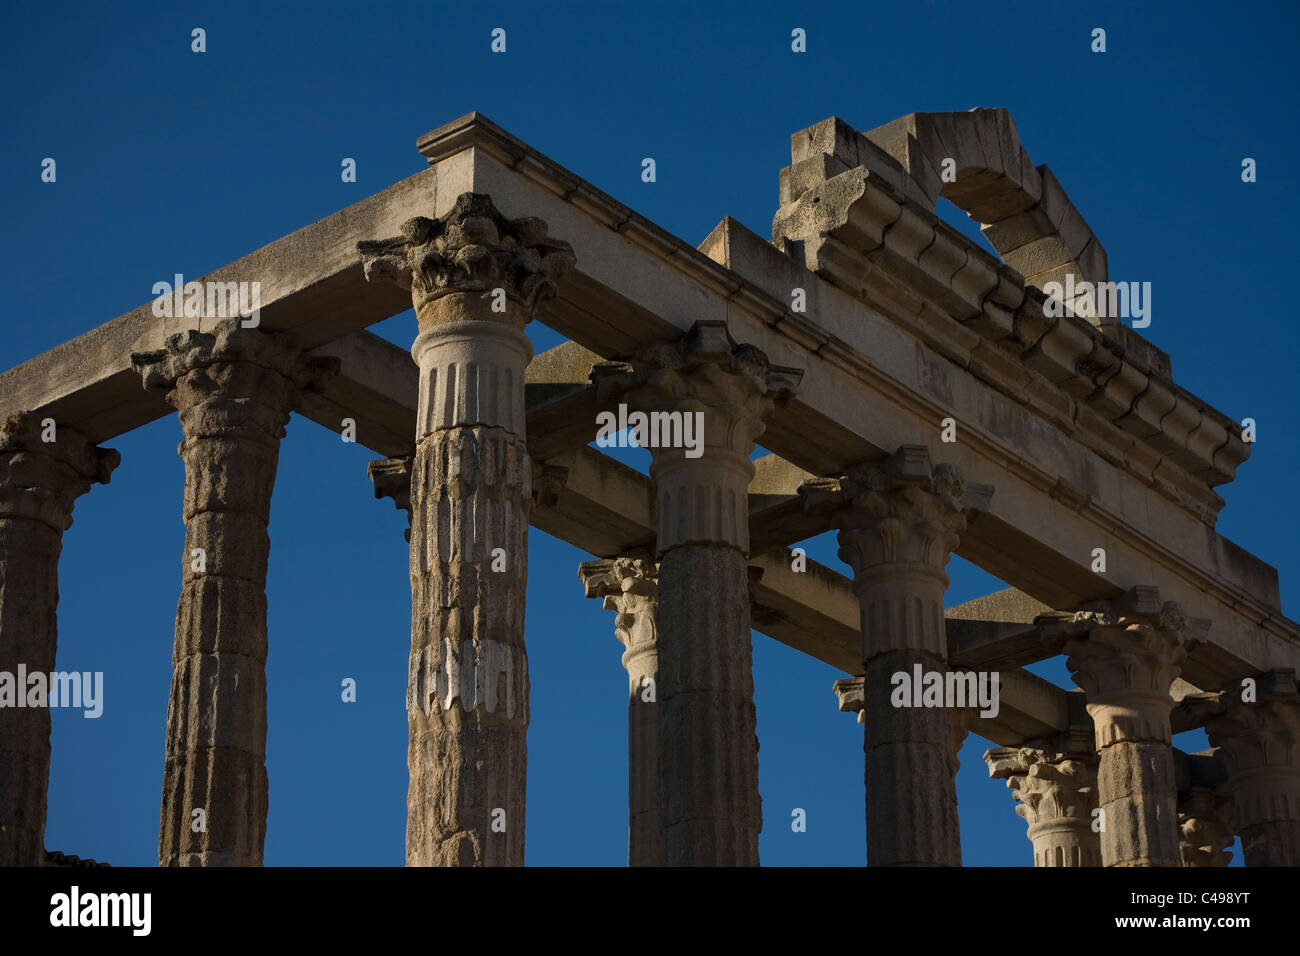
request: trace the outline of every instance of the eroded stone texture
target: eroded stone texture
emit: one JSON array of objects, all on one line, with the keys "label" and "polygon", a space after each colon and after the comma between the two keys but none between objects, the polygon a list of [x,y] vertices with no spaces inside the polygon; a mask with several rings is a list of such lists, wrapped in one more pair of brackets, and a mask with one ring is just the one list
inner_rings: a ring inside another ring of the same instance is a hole
[{"label": "eroded stone texture", "polygon": [[1300,866],[1300,706],[1294,669],[1269,670],[1255,678],[1254,700],[1248,700],[1241,684],[1219,694],[1199,695],[1200,700],[1183,702],[1193,709],[1202,711],[1205,729],[1227,766],[1228,782],[1235,803],[1236,831],[1241,838],[1244,863],[1248,866]]},{"label": "eroded stone texture", "polygon": [[582,563],[578,570],[588,598],[602,597],[604,609],[616,611],[615,633],[625,649],[621,659],[628,675],[628,704],[629,818],[628,860],[630,866],[656,866],[661,864],[661,819],[658,790],[659,774],[658,634],[657,629],[658,595],[657,565],[648,557],[625,556],[614,559]]},{"label": "eroded stone texture", "polygon": [[[107,483],[120,458],[118,452],[93,445],[71,429],[54,426],[53,442],[42,441],[42,416],[30,412],[12,415],[0,425],[0,670],[17,676],[20,664],[29,673],[55,671],[57,636],[58,564],[63,533],[71,524],[75,501],[95,483]],[[0,866],[39,866],[45,862],[44,834],[49,779],[51,717],[49,707],[14,707],[12,700],[0,713]],[[15,693],[26,694],[27,687],[15,687]]]},{"label": "eroded stone texture", "polygon": [[1028,822],[1027,836],[1032,843],[1035,867],[1092,867],[1102,865],[1098,833],[1093,830],[1094,812],[1097,806],[1096,787],[1097,755],[1090,753],[1062,753],[1036,747],[993,748],[983,755],[991,777],[1005,780],[1017,802],[1016,813]]},{"label": "eroded stone texture", "polygon": [[410,488],[411,531],[412,639],[408,693],[410,787],[408,792],[407,865],[524,865],[528,672],[523,632],[531,465],[526,450],[523,383],[532,348],[522,330],[540,302],[557,294],[556,280],[571,268],[575,260],[569,244],[547,237],[547,225],[537,218],[505,219],[485,195],[465,193],[445,220],[418,217],[405,223],[400,238],[358,244],[368,280],[388,279],[410,290],[420,330],[411,352],[421,371],[416,441]]},{"label": "eroded stone texture", "polygon": [[966,484],[950,465],[932,466],[925,446],[904,446],[881,465],[858,465],[841,478],[810,480],[799,488],[809,512],[824,515],[839,530],[840,557],[854,570],[854,589],[861,604],[862,654],[865,675],[862,714],[866,760],[868,865],[961,865],[954,772],[953,717],[945,707],[896,707],[891,703],[892,675],[915,670],[945,672],[948,666],[943,597],[949,580],[944,569],[969,519],[985,507],[993,489]]},{"label": "eroded stone texture", "polygon": [[178,412],[185,439],[178,448],[186,469],[183,509],[186,531],[183,585],[176,618],[173,676],[169,702],[159,857],[161,866],[261,865],[268,804],[268,784],[265,764],[267,635],[265,582],[270,543],[267,529],[280,440],[304,389],[313,388],[338,369],[338,359],[306,358],[288,336],[240,327],[238,320],[226,320],[209,333],[187,331],[169,337],[163,350],[132,355],[146,388],[163,392]]},{"label": "eroded stone texture", "polygon": [[761,816],[753,694],[748,558],[748,484],[755,470],[748,458],[776,402],[788,401],[802,374],[798,370],[771,365],[761,349],[732,342],[724,322],[698,322],[679,340],[645,349],[630,362],[601,363],[591,373],[606,406],[622,400],[634,411],[704,415],[699,457],[687,457],[684,447],[653,447],[651,472],[658,499],[659,612],[660,802],[663,826],[662,862],[666,865],[757,865]]},{"label": "eroded stone texture", "polygon": [[1104,866],[1181,866],[1177,812],[1177,793],[1170,727],[1170,685],[1178,677],[1189,644],[1209,623],[1187,619],[1180,606],[1171,602],[1162,605],[1155,588],[1137,588],[1120,600],[1066,615],[1047,615],[1039,618],[1046,639],[1057,641],[1065,634],[1064,650],[1073,679],[1087,694],[1087,709],[1094,722],[1096,746],[1100,756],[1098,772],[1098,805],[1102,812],[1101,851]]}]

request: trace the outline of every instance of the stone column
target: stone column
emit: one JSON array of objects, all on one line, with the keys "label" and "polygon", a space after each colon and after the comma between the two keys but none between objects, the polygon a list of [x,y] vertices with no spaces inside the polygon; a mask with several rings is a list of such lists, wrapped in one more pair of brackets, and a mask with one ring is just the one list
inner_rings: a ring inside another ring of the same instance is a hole
[{"label": "stone column", "polygon": [[281,437],[302,391],[338,369],[338,359],[306,358],[286,335],[239,327],[239,320],[226,320],[209,333],[187,331],[168,337],[163,350],[131,356],[147,389],[160,391],[179,413],[184,439],[178,450],[186,466],[183,513],[186,528],[183,585],[176,618],[173,675],[169,703],[159,851],[160,865],[202,866],[261,865],[268,806],[268,785],[265,765],[267,629],[265,583],[270,544],[267,528]]},{"label": "stone column", "polygon": [[358,244],[368,280],[389,279],[410,290],[419,330],[411,352],[421,371],[416,444],[410,487],[411,533],[412,637],[408,693],[410,779],[406,855],[408,865],[524,865],[528,676],[524,631],[531,463],[526,451],[523,374],[533,350],[522,330],[541,301],[557,294],[556,282],[576,261],[569,244],[548,238],[546,223],[534,218],[505,219],[486,195],[465,193],[444,220],[417,217],[405,223],[400,238]]},{"label": "stone column", "polygon": [[1170,723],[1170,685],[1179,674],[1191,632],[1208,627],[1208,622],[1188,622],[1178,604],[1160,603],[1156,588],[1140,587],[1114,603],[1095,605],[1079,613],[1039,617],[1045,639],[1056,641],[1065,636],[1064,650],[1072,677],[1087,695],[1087,709],[1094,722],[1096,747],[1099,752],[1098,804],[1102,812],[1101,851],[1104,866],[1180,866],[1177,796]]},{"label": "stone column", "polygon": [[1092,828],[1096,806],[1096,754],[1062,753],[1049,749],[1027,746],[989,749],[984,756],[991,778],[1005,779],[1017,803],[1016,813],[1028,822],[1027,835],[1033,846],[1034,867],[1093,867],[1102,865],[1099,836]]},{"label": "stone column", "polygon": [[1228,867],[1231,861],[1234,838],[1233,819],[1233,803],[1230,792],[1196,788],[1180,795],[1178,816],[1180,833],[1180,850],[1183,867]]},{"label": "stone column", "polygon": [[374,460],[368,463],[367,474],[373,485],[376,499],[391,498],[396,508],[406,512],[408,519],[408,525],[404,533],[405,540],[409,543],[411,534],[411,516],[410,485],[413,457]]},{"label": "stone column", "polygon": [[71,524],[75,501],[95,483],[107,483],[120,458],[116,451],[97,447],[72,430],[36,413],[16,413],[0,423],[0,671],[12,676],[9,688],[0,687],[0,866],[38,866],[43,864],[50,757],[51,714],[48,706],[26,707],[28,688],[19,674],[52,673],[56,663],[58,568],[63,533]]},{"label": "stone column", "polygon": [[983,486],[966,486],[956,470],[946,465],[932,466],[926,446],[903,446],[880,466],[858,465],[840,479],[813,479],[799,488],[810,513],[824,514],[839,531],[840,557],[854,569],[854,589],[860,600],[863,649],[868,865],[961,865],[950,713],[943,707],[894,706],[894,675],[947,671],[944,595],[949,580],[944,569],[970,517],[985,507],[993,489]]},{"label": "stone column", "polygon": [[620,401],[647,417],[641,443],[650,447],[658,503],[659,613],[660,799],[663,827],[662,861],[666,865],[757,865],[761,809],[758,787],[756,723],[753,696],[748,558],[748,484],[755,470],[748,458],[776,402],[788,400],[803,373],[771,364],[759,348],[735,345],[722,321],[697,322],[680,340],[644,349],[632,362],[597,364],[591,376],[606,407]]},{"label": "stone column", "polygon": [[661,818],[658,793],[659,741],[657,612],[658,604],[658,570],[653,561],[646,557],[625,556],[614,559],[581,563],[578,571],[588,598],[602,597],[604,609],[616,611],[615,633],[625,649],[621,659],[628,675],[629,838],[628,845],[628,866],[656,866],[661,864]]},{"label": "stone column", "polygon": [[1241,838],[1245,866],[1300,866],[1300,700],[1293,668],[1270,670],[1255,678],[1253,692],[1239,684],[1218,695],[1217,705],[1204,723],[1212,745],[1218,748],[1227,765],[1229,786],[1235,803],[1237,833]]},{"label": "stone column", "polygon": [[[1232,859],[1231,849],[1235,836],[1235,810],[1226,763],[1219,750],[1212,748],[1206,751],[1190,754],[1174,749],[1176,783],[1178,790],[1178,816],[1182,865],[1186,867],[1202,868],[1227,867]],[[1205,694],[1192,694],[1191,698],[1205,698]]]}]

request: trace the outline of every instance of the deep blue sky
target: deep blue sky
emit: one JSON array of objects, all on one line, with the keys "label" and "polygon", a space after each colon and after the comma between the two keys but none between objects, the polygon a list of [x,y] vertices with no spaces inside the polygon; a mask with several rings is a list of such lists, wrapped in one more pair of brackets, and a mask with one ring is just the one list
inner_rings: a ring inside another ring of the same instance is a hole
[{"label": "deep blue sky", "polygon": [[[155,280],[202,274],[421,170],[416,136],[477,109],[547,155],[693,244],[727,214],[767,236],[792,133],[835,114],[863,131],[909,112],[1008,107],[1033,161],[1050,165],[1108,251],[1111,279],[1153,282],[1153,322],[1144,334],[1172,355],[1176,380],[1234,418],[1255,417],[1261,438],[1226,495],[1218,530],[1280,569],[1286,612],[1295,615],[1296,331],[1293,299],[1296,141],[1295,5],[1017,3],[721,4],[696,2],[621,5],[547,3],[6,5],[0,37],[0,72],[5,86],[0,165],[6,226],[0,246],[10,276],[0,339],[0,368],[8,368],[148,301]],[[403,860],[409,592],[402,515],[371,496],[365,449],[296,417],[283,444],[271,528],[267,864],[401,864]],[[104,717],[56,710],[47,847],[118,864],[155,864],[165,724],[182,550],[180,428],[172,416],[110,442],[124,458],[112,482],[81,499],[62,554],[58,668],[106,672]],[[533,530],[527,619],[532,685],[527,858],[531,864],[621,864],[626,858],[625,682],[611,614],[583,597],[575,566],[589,556]],[[765,863],[861,865],[864,852],[861,730],[830,693],[837,673],[758,634],[754,640]],[[1004,784],[986,778],[982,740],[968,737],[958,784],[967,865],[1029,865],[1030,847]],[[1001,583],[954,558],[950,604],[996,589]],[[374,329],[408,347],[415,329],[410,312]],[[823,535],[810,554],[836,568],[833,543]],[[507,29],[507,54],[488,51],[492,28]],[[342,678],[358,679],[358,703],[340,702]],[[1259,182],[1241,183],[1242,157],[1257,159]],[[358,160],[358,183],[339,181],[344,156]],[[1090,53],[1090,31],[1107,29],[1108,52]],[[640,160],[656,158],[658,182],[640,182]],[[808,53],[790,52],[792,28],[807,30]],[[42,158],[57,159],[57,183],[40,182]],[[790,832],[792,808],[808,811],[807,833]],[[207,53],[190,52],[193,27],[207,30]],[[1034,670],[1068,683],[1059,658]],[[553,332],[534,328],[539,348],[556,343]]]}]

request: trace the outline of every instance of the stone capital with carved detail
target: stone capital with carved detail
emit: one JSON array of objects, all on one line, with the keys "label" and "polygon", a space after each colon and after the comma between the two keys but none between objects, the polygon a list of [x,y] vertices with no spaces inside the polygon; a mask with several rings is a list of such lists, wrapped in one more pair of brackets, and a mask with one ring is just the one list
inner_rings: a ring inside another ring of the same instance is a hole
[{"label": "stone capital with carved detail", "polygon": [[1294,669],[1278,669],[1266,672],[1256,679],[1254,700],[1243,699],[1248,696],[1238,689],[1217,693],[1213,713],[1205,715],[1204,724],[1214,746],[1220,748],[1232,772],[1238,775],[1278,767],[1300,767],[1300,699],[1297,695],[1297,684]]},{"label": "stone capital with carved detail", "polygon": [[283,435],[289,412],[298,406],[300,392],[313,390],[339,371],[339,358],[305,355],[291,336],[277,332],[242,328],[237,318],[221,321],[209,332],[189,330],[169,336],[161,350],[131,354],[132,364],[141,375],[145,389],[165,393],[166,400],[179,411],[186,438],[241,438],[276,443]]},{"label": "stone capital with carved detail", "polygon": [[1083,755],[1061,754],[1033,747],[989,749],[984,756],[991,778],[1004,779],[1018,802],[1016,812],[1032,826],[1065,818],[1089,820],[1091,808],[1095,805],[1096,761]]},{"label": "stone capital with carved detail", "polygon": [[1226,765],[1246,865],[1300,866],[1300,700],[1294,668],[1277,668],[1255,677],[1253,693],[1238,685],[1223,692],[1194,695],[1180,705],[1202,723]]},{"label": "stone capital with carved detail", "polygon": [[444,323],[466,320],[500,321],[522,331],[539,303],[557,294],[556,281],[572,268],[576,260],[570,244],[549,237],[547,223],[533,216],[510,220],[501,214],[487,194],[463,193],[450,213],[440,220],[417,216],[403,223],[400,237],[358,243],[367,280],[388,280],[410,291],[421,332]]},{"label": "stone capital with carved detail", "polygon": [[74,429],[52,422],[50,434],[54,441],[44,441],[46,417],[32,412],[20,412],[0,422],[0,518],[26,518],[39,521],[61,533],[72,525],[72,513],[76,500],[96,483],[108,483],[112,472],[121,461],[117,450],[102,448],[89,442]]},{"label": "stone capital with carved detail", "polygon": [[704,444],[709,449],[726,450],[748,457],[775,405],[789,401],[802,377],[802,370],[772,365],[763,351],[752,345],[738,345],[730,336],[725,321],[700,321],[677,340],[645,347],[630,361],[601,363],[592,368],[591,377],[603,402],[623,401],[633,408],[649,412],[701,412],[705,415]]},{"label": "stone capital with carved detail", "polygon": [[615,633],[625,649],[621,660],[628,673],[629,834],[628,857],[630,866],[656,866],[662,863],[662,829],[660,781],[660,715],[656,687],[658,676],[658,567],[647,552],[640,550],[614,558],[581,563],[578,572],[588,598],[603,598],[603,607],[616,612]]},{"label": "stone capital with carved detail", "polygon": [[603,597],[603,608],[615,611],[615,634],[625,649],[621,662],[628,671],[632,691],[639,689],[643,676],[655,677],[657,648],[658,571],[656,564],[646,556],[627,556],[582,563],[578,572],[588,598]]},{"label": "stone capital with carved detail", "polygon": [[[736,344],[722,321],[700,321],[676,341],[645,347],[630,361],[599,363],[590,372],[602,403],[622,402],[645,414],[682,416],[681,442],[669,447],[651,447],[651,474],[656,482],[660,506],[657,551],[660,556],[677,546],[696,543],[730,545],[748,554],[749,542],[747,489],[755,469],[748,458],[775,406],[789,401],[803,374],[801,370],[771,364],[764,352],[754,346]],[[693,435],[697,447],[686,448],[686,435]]]},{"label": "stone capital with carved detail", "polygon": [[1093,813],[1097,806],[1097,759],[1093,754],[1065,754],[1032,746],[990,749],[983,755],[991,777],[1005,780],[1017,802],[1016,813],[1028,822],[1027,835],[1034,847],[1036,866],[1099,866],[1101,861],[1097,835],[1092,831]]},{"label": "stone capital with carved detail", "polygon": [[1057,641],[1065,637],[1063,648],[1073,680],[1086,692],[1088,712],[1093,716],[1098,749],[1124,739],[1170,743],[1170,686],[1179,675],[1190,645],[1209,629],[1209,621],[1188,618],[1180,604],[1160,601],[1157,588],[1138,586],[1116,601],[1096,603],[1074,613],[1041,615],[1037,620],[1045,640]]},{"label": "stone capital with carved detail", "polygon": [[993,488],[983,485],[966,485],[957,469],[945,464],[932,465],[926,445],[904,445],[882,463],[865,463],[852,467],[842,478],[820,478],[807,481],[798,489],[808,513],[825,515],[833,527],[841,528],[840,558],[850,565],[859,578],[868,577],[877,566],[911,565],[941,573],[969,520],[987,508]]},{"label": "stone capital with carved detail", "polygon": [[864,701],[864,678],[860,676],[839,679],[834,682],[833,689],[838,701],[840,712],[857,714],[857,721],[860,725],[865,722]]},{"label": "stone capital with carved detail", "polygon": [[993,489],[983,485],[967,485],[957,470],[945,464],[933,466],[926,446],[904,445],[883,462],[856,465],[840,478],[819,478],[804,482],[798,490],[807,513],[824,516],[830,525],[839,528],[839,555],[854,571],[853,587],[862,607],[863,661],[896,650],[921,650],[939,662],[946,661],[946,633],[943,621],[943,595],[949,581],[944,569],[967,523],[987,508]]}]

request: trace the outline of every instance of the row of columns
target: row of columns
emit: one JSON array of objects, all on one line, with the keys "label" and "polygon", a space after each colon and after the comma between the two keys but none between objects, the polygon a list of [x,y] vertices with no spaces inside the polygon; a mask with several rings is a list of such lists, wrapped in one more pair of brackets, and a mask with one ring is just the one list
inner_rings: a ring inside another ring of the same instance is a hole
[{"label": "row of columns", "polygon": [[[1027,836],[1033,847],[1034,866],[1104,866],[1102,834],[1108,826],[1098,804],[1098,753],[1090,747],[1060,750],[1054,741],[1030,741],[1026,746],[993,748],[984,754],[991,778],[1004,779],[1017,802],[1016,813],[1028,822]],[[1220,748],[1186,755],[1175,750],[1178,862],[1154,864],[1193,867],[1228,867],[1234,838],[1239,828],[1245,838],[1261,829],[1272,830],[1290,825],[1282,813],[1272,820],[1248,809],[1240,817],[1236,812],[1235,794],[1250,789],[1249,773],[1232,774]],[[1251,866],[1289,865],[1285,840],[1272,841],[1268,837],[1251,839],[1244,861]]]},{"label": "row of columns", "polygon": [[[408,865],[523,865],[529,684],[523,616],[532,476],[524,420],[524,372],[533,352],[522,329],[576,260],[537,218],[507,219],[484,195],[464,194],[444,219],[410,219],[398,237],[358,245],[368,280],[395,282],[410,291],[419,329],[412,350],[421,383],[413,457],[373,464],[376,495],[392,497],[409,515],[412,636],[408,689]],[[629,677],[629,861],[635,865],[757,865],[761,825],[750,632],[748,497],[752,450],[775,406],[789,400],[802,375],[731,339],[723,322],[700,322],[678,340],[643,349],[631,361],[602,363],[591,371],[600,401],[640,411],[702,416],[703,448],[697,458],[671,447],[651,448],[659,520],[655,551],[583,564],[585,591],[612,609]],[[159,846],[163,865],[259,865],[268,803],[265,684],[267,527],[280,441],[291,411],[338,366],[303,354],[290,337],[230,323],[170,337],[162,350],[132,356],[144,382],[178,410],[184,435],[186,568],[177,615]],[[950,709],[891,705],[893,674],[948,670],[944,609],[948,559],[993,494],[908,444],[885,460],[801,487],[805,508],[834,527],[860,603],[863,671],[856,702],[864,728],[868,860],[872,865],[957,866],[961,861],[955,785],[956,753],[973,720]],[[1218,861],[1223,840],[1207,831],[1224,812],[1224,785],[1189,786],[1181,806],[1170,739],[1170,686],[1201,626],[1145,588],[1124,600],[1045,620],[1087,698],[1097,760],[1075,739],[989,752],[990,771],[1013,787],[1040,865],[1179,865],[1187,844]],[[57,443],[36,442],[34,416],[23,416],[0,434],[0,554],[23,556],[0,566],[0,665],[54,668],[57,552],[76,497],[110,473],[118,457],[65,431]],[[1223,696],[1196,702],[1233,769],[1229,785],[1248,864],[1300,861],[1300,762],[1291,732],[1298,706],[1294,676],[1269,680],[1262,706],[1244,712]],[[39,862],[49,761],[49,710],[23,710],[0,740],[0,862]],[[1106,824],[1094,832],[1090,800]]]}]

